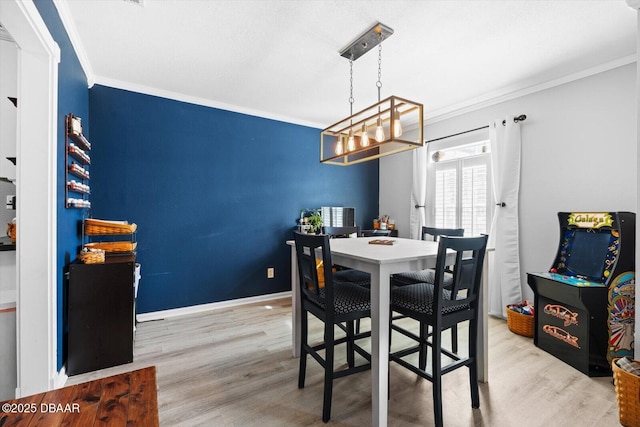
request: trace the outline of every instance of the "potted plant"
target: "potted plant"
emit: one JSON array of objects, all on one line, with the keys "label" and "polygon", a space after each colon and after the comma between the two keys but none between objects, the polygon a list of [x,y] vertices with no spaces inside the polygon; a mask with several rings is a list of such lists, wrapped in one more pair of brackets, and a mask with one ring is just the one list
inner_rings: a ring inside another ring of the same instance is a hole
[{"label": "potted plant", "polygon": [[313,210],[310,215],[306,217],[306,224],[310,225],[309,233],[311,233],[315,234],[319,232],[322,226],[322,218],[318,210]]}]

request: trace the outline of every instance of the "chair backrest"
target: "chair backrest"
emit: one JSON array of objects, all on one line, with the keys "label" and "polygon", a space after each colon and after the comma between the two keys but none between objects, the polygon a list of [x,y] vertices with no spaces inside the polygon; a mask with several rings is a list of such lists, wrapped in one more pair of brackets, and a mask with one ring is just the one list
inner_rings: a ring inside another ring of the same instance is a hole
[{"label": "chair backrest", "polygon": [[462,237],[464,234],[464,228],[442,228],[430,227],[422,226],[422,240],[439,241],[440,236],[453,236]]},{"label": "chair backrest", "polygon": [[372,229],[374,230],[363,230],[361,234],[362,237],[386,236],[390,236],[391,234],[391,230]]},{"label": "chair backrest", "polygon": [[321,290],[324,286],[324,298],[327,311],[333,310],[333,273],[332,268],[324,268],[324,284],[321,286],[318,274],[318,265],[332,266],[329,238],[327,234],[316,235],[310,234],[304,234],[296,231],[294,234],[299,276],[300,293],[301,299],[316,301],[323,299]]},{"label": "chair backrest", "polygon": [[[447,308],[452,306],[459,307],[466,304],[475,312],[477,307],[477,298],[479,294],[482,280],[482,271],[488,236],[484,235],[476,237],[455,237],[444,235],[440,237],[435,274],[435,302],[434,313],[447,313]],[[445,289],[444,284],[445,272],[451,272],[453,276],[453,283]],[[453,264],[447,261],[447,256],[451,256],[451,252],[455,253],[455,260]]]},{"label": "chair backrest", "polygon": [[349,237],[354,234],[357,236],[359,235],[359,227],[355,226],[334,227],[330,226],[324,226],[321,233],[329,235],[330,238],[344,238]]}]

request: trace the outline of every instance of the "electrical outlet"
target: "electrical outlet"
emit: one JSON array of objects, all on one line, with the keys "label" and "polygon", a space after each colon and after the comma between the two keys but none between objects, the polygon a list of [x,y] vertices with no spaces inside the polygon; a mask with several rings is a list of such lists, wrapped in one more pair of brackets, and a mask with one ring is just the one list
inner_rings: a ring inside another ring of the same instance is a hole
[{"label": "electrical outlet", "polygon": [[15,210],[16,206],[15,203],[15,195],[6,195],[6,209],[13,210]]},{"label": "electrical outlet", "polygon": [[267,269],[267,278],[271,279],[275,277],[275,268],[271,267],[270,267],[268,268]]}]

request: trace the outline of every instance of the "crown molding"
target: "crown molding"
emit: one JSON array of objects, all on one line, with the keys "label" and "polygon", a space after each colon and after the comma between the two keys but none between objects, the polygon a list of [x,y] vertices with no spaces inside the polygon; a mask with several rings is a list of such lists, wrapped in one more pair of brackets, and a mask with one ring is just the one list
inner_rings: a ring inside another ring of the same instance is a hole
[{"label": "crown molding", "polygon": [[229,111],[252,116],[294,124],[313,128],[324,129],[323,125],[316,122],[306,121],[291,117],[225,103],[212,100],[157,88],[118,80],[100,76],[95,76],[95,84],[134,92],[173,100],[198,105]]},{"label": "crown molding", "polygon": [[[600,65],[558,78],[540,83],[531,81],[515,86],[488,93],[461,103],[433,111],[424,122],[425,126],[464,114],[514,99],[578,80],[636,62],[637,56],[633,54]],[[165,90],[99,76],[95,76],[94,83],[109,87],[170,99],[178,101],[220,109],[263,118],[285,122],[315,128],[322,129],[326,126],[320,123],[300,120],[300,119],[215,101],[208,99]],[[407,131],[418,126],[409,124]]]},{"label": "crown molding", "polygon": [[[100,84],[106,86],[208,107],[215,108],[268,119],[321,129],[326,125],[322,123],[307,121],[296,118],[248,108],[166,90],[108,78],[95,75],[70,13],[66,0],[53,0],[74,49],[87,78],[89,89],[95,84]],[[432,111],[424,121],[425,126],[431,124],[484,108],[534,93],[637,62],[637,55],[633,54],[596,66],[558,78],[542,82],[530,80],[521,84],[502,89],[456,104]],[[636,9],[640,8],[640,0],[625,0],[629,6]]]},{"label": "crown molding", "polygon": [[633,63],[637,62],[637,54],[632,54],[606,63],[558,78],[542,82],[537,82],[531,81],[489,93],[452,106],[433,111],[429,118],[424,120],[425,126],[431,124],[494,105],[568,83]]},{"label": "crown molding", "polygon": [[61,20],[77,56],[81,66],[86,76],[89,89],[95,84],[95,75],[92,69],[90,62],[83,44],[78,33],[67,4],[67,0],[52,0],[58,12]]}]

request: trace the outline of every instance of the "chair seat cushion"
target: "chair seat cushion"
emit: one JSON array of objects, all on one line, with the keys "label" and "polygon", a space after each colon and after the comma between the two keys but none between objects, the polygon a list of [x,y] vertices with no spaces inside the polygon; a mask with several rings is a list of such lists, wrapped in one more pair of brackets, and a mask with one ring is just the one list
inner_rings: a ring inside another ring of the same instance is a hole
[{"label": "chair seat cushion", "polygon": [[[346,314],[356,312],[370,311],[371,306],[370,301],[370,293],[368,289],[361,286],[350,284],[334,283],[335,314]],[[318,295],[311,292],[307,294],[310,300],[322,308],[326,310],[325,300],[326,288],[322,288]]]},{"label": "chair seat cushion", "polygon": [[[434,291],[434,285],[429,283],[419,283],[411,285],[401,286],[392,289],[391,296],[392,309],[399,308],[410,310],[422,314],[433,315]],[[448,305],[443,308],[443,314],[446,314],[461,310],[469,309],[469,304],[465,302],[461,302],[457,304]],[[450,298],[451,294],[449,290],[443,289],[444,299],[447,300]]]},{"label": "chair seat cushion", "polygon": [[[426,270],[413,271],[393,274],[391,277],[391,286],[402,286],[420,283],[435,283],[435,271],[432,269],[424,269]],[[453,282],[452,274],[445,273],[444,278],[444,287],[450,287]]]},{"label": "chair seat cushion", "polygon": [[365,272],[353,269],[346,269],[334,272],[333,277],[334,283],[350,283],[355,284],[361,286],[369,287],[371,281],[370,274]]}]

